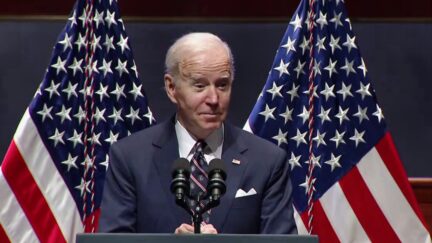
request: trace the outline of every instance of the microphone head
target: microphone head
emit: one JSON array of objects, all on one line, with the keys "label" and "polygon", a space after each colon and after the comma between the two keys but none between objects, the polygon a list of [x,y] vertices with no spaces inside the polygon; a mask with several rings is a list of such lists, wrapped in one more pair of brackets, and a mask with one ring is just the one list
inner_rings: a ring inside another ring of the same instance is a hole
[{"label": "microphone head", "polygon": [[214,173],[219,173],[222,177],[224,181],[226,178],[225,166],[223,161],[221,159],[215,158],[216,159],[212,159],[209,164],[208,171],[209,177],[211,177],[210,175]]},{"label": "microphone head", "polygon": [[190,170],[190,164],[188,160],[184,158],[178,158],[173,162],[172,171],[172,176],[174,177],[179,173],[183,173],[187,174],[187,177],[189,177],[191,171]]},{"label": "microphone head", "polygon": [[210,193],[211,194],[207,196],[212,196],[214,200],[219,200],[220,196],[224,194],[226,191],[226,187],[225,183],[226,175],[224,163],[221,159],[215,159],[211,160],[209,164],[208,176],[209,180],[208,179],[207,189]]}]

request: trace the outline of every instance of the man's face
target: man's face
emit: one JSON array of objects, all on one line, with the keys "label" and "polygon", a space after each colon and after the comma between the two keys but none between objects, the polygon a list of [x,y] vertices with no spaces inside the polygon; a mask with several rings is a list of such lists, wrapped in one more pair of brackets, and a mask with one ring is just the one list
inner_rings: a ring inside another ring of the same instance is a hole
[{"label": "man's face", "polygon": [[204,139],[212,132],[221,126],[227,115],[230,99],[232,80],[232,73],[229,56],[226,49],[221,46],[210,49],[189,54],[179,65],[179,74],[177,78],[170,75],[165,75],[165,86],[170,100],[177,105],[177,117],[181,124],[193,135],[200,139]]}]

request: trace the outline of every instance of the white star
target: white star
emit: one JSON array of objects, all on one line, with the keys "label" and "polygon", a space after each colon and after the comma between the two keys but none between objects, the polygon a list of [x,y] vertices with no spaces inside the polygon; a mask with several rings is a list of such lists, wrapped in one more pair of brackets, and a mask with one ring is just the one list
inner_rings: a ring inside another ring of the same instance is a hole
[{"label": "white star", "polygon": [[331,171],[332,173],[335,168],[340,168],[341,166],[339,162],[339,161],[341,157],[341,155],[337,156],[336,158],[332,152],[331,154],[331,159],[327,161],[323,162],[326,164],[330,165],[331,167]]},{"label": "white star", "polygon": [[352,39],[347,33],[347,38],[346,42],[343,43],[343,46],[345,46],[348,48],[348,52],[349,54],[352,48],[358,49],[357,48],[357,47],[355,43],[355,37],[356,39],[355,35]]},{"label": "white star", "polygon": [[279,114],[279,116],[283,117],[284,119],[285,125],[288,121],[292,120],[292,113],[294,108],[290,109],[288,108],[290,107],[286,106],[286,109],[284,113]]},{"label": "white star", "polygon": [[102,48],[99,42],[100,42],[101,36],[97,36],[96,34],[93,34],[93,39],[91,44],[92,46],[93,51],[96,51],[96,49],[102,49]]},{"label": "white star", "polygon": [[273,81],[272,88],[267,90],[267,92],[272,94],[272,101],[274,100],[275,96],[283,97],[280,92],[281,88],[282,90],[283,85],[277,86],[275,81],[274,83]]},{"label": "white star", "polygon": [[65,65],[67,60],[65,60],[63,61],[60,56],[58,58],[57,56],[57,61],[56,63],[51,65],[55,70],[56,68],[56,73],[57,75],[62,71],[66,73],[66,70]]},{"label": "white star", "polygon": [[121,77],[123,73],[125,73],[129,74],[129,71],[127,69],[127,60],[123,62],[119,59],[118,62],[117,66],[115,68],[119,73],[119,77]]},{"label": "white star", "polygon": [[79,111],[73,116],[78,119],[80,125],[86,118],[86,114],[81,107],[79,107]]},{"label": "white star", "polygon": [[137,86],[135,83],[132,83],[133,87],[131,91],[128,92],[133,95],[134,99],[135,101],[137,97],[144,97],[142,93],[141,94],[142,85]]},{"label": "white star", "polygon": [[315,46],[318,47],[318,51],[319,53],[321,49],[326,50],[325,45],[325,43],[326,37],[325,37],[321,39],[321,38],[319,35],[318,38],[317,42]]},{"label": "white star", "polygon": [[106,122],[106,120],[104,116],[104,114],[106,110],[107,109],[99,110],[99,108],[97,107],[95,112],[94,116],[93,116],[96,122],[96,124],[97,126],[101,119],[102,120],[105,122]]},{"label": "white star", "polygon": [[320,66],[321,62],[320,60],[317,64],[316,59],[314,59],[314,64],[313,68],[314,76],[315,78],[318,74],[321,75],[321,73]]},{"label": "white star", "polygon": [[346,18],[345,20],[348,24],[351,31],[352,31],[352,26],[349,18]]},{"label": "white star", "polygon": [[77,71],[80,71],[82,73],[83,71],[81,67],[81,63],[83,62],[83,59],[82,59],[78,61],[75,57],[73,63],[74,64],[72,64],[67,67],[73,71],[73,75],[75,76]]},{"label": "white star", "polygon": [[121,118],[122,108],[121,108],[118,110],[114,109],[116,108],[114,106],[113,111],[113,113],[109,116],[108,117],[114,120],[114,125],[116,125],[116,124],[119,120],[124,121],[122,117]]},{"label": "white star", "polygon": [[106,35],[105,40],[106,41],[102,44],[105,46],[107,54],[108,53],[110,53],[108,52],[112,49],[115,50],[115,47],[113,43],[114,43],[113,37],[108,37],[110,36]]},{"label": "white star", "polygon": [[108,85],[107,86],[103,86],[102,83],[99,83],[99,87],[100,86],[98,91],[94,92],[98,95],[99,95],[100,101],[101,103],[104,97],[110,98],[109,97],[108,93],[107,95]]},{"label": "white star", "polygon": [[66,33],[63,40],[58,42],[62,45],[63,45],[63,52],[67,50],[68,48],[72,48],[72,44],[71,41],[72,37],[69,37],[67,33]]},{"label": "white star", "polygon": [[378,104],[376,105],[377,111],[372,114],[375,116],[376,116],[379,122],[380,123],[383,118],[384,120],[384,117],[381,109],[378,105]]},{"label": "white star", "polygon": [[343,26],[342,21],[341,23],[341,18],[342,12],[341,12],[338,14],[337,15],[335,11],[332,13],[334,13],[334,17],[329,21],[333,23],[334,23],[335,27],[335,30],[337,30],[338,26]]},{"label": "white star", "polygon": [[60,133],[59,132],[57,128],[56,127],[54,135],[52,135],[49,139],[54,141],[54,148],[60,141],[60,143],[65,144],[63,140],[63,136],[65,132],[64,131]]},{"label": "white star", "polygon": [[130,49],[127,42],[128,41],[128,37],[124,38],[121,34],[120,36],[120,40],[121,41],[117,42],[117,44],[121,49],[122,53],[123,53],[125,49],[131,50]]},{"label": "white star", "polygon": [[286,44],[281,47],[283,47],[287,49],[286,52],[287,55],[289,52],[290,51],[296,52],[294,51],[296,51],[294,47],[294,45],[296,41],[296,39],[292,40],[291,39],[289,36]]},{"label": "white star", "polygon": [[78,52],[82,49],[80,48],[85,48],[86,46],[86,41],[84,36],[80,34],[79,34],[77,39],[74,43],[76,46],[77,44]]},{"label": "white star", "polygon": [[101,146],[101,144],[99,140],[101,133],[95,134],[97,133],[93,133],[91,138],[88,138],[88,140],[92,145],[96,145],[96,144]]},{"label": "white star", "polygon": [[67,140],[72,142],[73,144],[73,148],[75,148],[77,144],[83,144],[81,137],[82,137],[82,132],[78,134],[76,130],[74,128],[74,135],[71,137],[67,139]]},{"label": "white star", "polygon": [[303,56],[306,50],[310,50],[310,49],[309,45],[310,41],[308,38],[307,40],[305,36],[303,36],[303,40],[301,44],[300,43],[300,47],[302,50],[302,54]]},{"label": "white star", "polygon": [[351,138],[350,136],[350,140],[355,141],[356,147],[357,147],[360,142],[365,143],[366,143],[364,139],[363,140],[363,136],[365,132],[366,131],[364,131],[360,133],[358,132],[356,128],[355,129],[355,133]]},{"label": "white star", "polygon": [[300,165],[299,161],[301,157],[301,155],[297,156],[292,152],[291,153],[291,157],[288,162],[289,162],[291,170],[292,171],[295,167],[299,167],[302,168],[301,163]]},{"label": "white star", "polygon": [[354,97],[353,96],[353,95],[350,90],[351,90],[352,85],[351,84],[347,86],[342,81],[342,88],[338,91],[337,92],[337,93],[342,95],[343,99],[344,102],[346,100],[344,99],[348,96]]},{"label": "white star", "polygon": [[320,26],[321,31],[322,30],[324,26],[328,24],[327,20],[326,17],[327,19],[327,14],[323,14],[320,10],[319,17],[316,21]]},{"label": "white star", "polygon": [[348,119],[347,115],[349,111],[349,108],[345,109],[347,110],[342,110],[341,106],[340,108],[339,106],[339,110],[338,114],[335,115],[335,117],[339,118],[340,123],[341,125],[344,120],[349,121],[349,117]]},{"label": "white star", "polygon": [[110,94],[116,95],[116,96],[118,102],[121,96],[126,97],[125,93],[124,95],[124,91],[125,85],[124,84],[121,86],[118,85],[118,83],[116,83],[116,87],[115,90],[111,91]]},{"label": "white star", "polygon": [[68,160],[67,158],[66,160],[61,162],[63,164],[67,166],[67,171],[69,172],[72,167],[73,167],[77,169],[78,169],[77,165],[75,163],[78,157],[79,156],[74,157],[73,158],[69,152],[68,156]]},{"label": "white star", "polygon": [[279,129],[278,134],[272,137],[274,139],[278,142],[278,146],[279,146],[284,143],[287,144],[287,140],[286,137],[288,132],[282,133],[281,129]]},{"label": "white star", "polygon": [[299,97],[298,94],[298,92],[299,86],[296,86],[293,82],[291,90],[287,91],[287,94],[289,94],[291,98],[291,100],[292,102],[295,97]]},{"label": "white star", "polygon": [[343,138],[344,134],[346,133],[345,131],[341,133],[340,134],[338,130],[335,131],[335,136],[329,140],[331,140],[331,141],[335,142],[335,145],[336,149],[338,148],[339,144],[345,144],[345,142]]},{"label": "white star", "polygon": [[64,105],[62,105],[62,108],[60,112],[59,112],[55,114],[61,118],[61,123],[63,123],[65,119],[72,121],[70,120],[72,120],[69,114],[72,108],[66,109]]},{"label": "white star", "polygon": [[[310,187],[311,187],[313,191],[317,191],[316,190],[314,186],[314,184],[316,180],[316,178],[315,178],[311,180],[308,178],[310,177],[306,175],[305,182],[299,185],[300,186],[304,188],[305,188],[305,193],[307,196]],[[309,182],[309,180],[310,181],[310,185]]]},{"label": "white star", "polygon": [[67,99],[69,100],[72,95],[76,97],[78,97],[78,95],[76,91],[76,88],[78,84],[76,84],[72,85],[69,81],[68,83],[68,87],[62,90],[62,92],[63,92],[67,94]]},{"label": "white star", "polygon": [[91,76],[93,72],[98,73],[99,73],[99,71],[97,67],[98,60],[94,60],[94,61],[91,65],[90,74]]},{"label": "white star", "polygon": [[142,120],[139,116],[139,108],[136,110],[134,110],[131,106],[130,109],[130,113],[125,116],[130,119],[131,119],[131,124],[133,125],[136,119],[137,120]]},{"label": "white star", "polygon": [[361,65],[357,67],[363,71],[363,76],[366,77],[367,69],[365,64],[363,58],[361,58]]},{"label": "white star", "polygon": [[81,13],[83,14],[79,17],[77,18],[82,21],[81,22],[83,28],[85,27],[85,23],[87,20],[87,15],[85,10]]},{"label": "white star", "polygon": [[148,110],[148,112],[143,116],[145,117],[149,120],[149,124],[152,124],[154,120],[155,120],[151,111],[149,107]]},{"label": "white star", "polygon": [[99,28],[99,24],[104,24],[104,16],[103,18],[104,14],[102,10],[102,12],[98,12],[96,9],[95,14],[93,18],[94,23],[95,21],[96,27],[97,28]]},{"label": "white star", "polygon": [[277,67],[273,69],[276,70],[279,72],[279,77],[281,77],[284,73],[288,75],[289,75],[289,73],[287,69],[290,63],[291,62],[289,62],[285,64],[281,58],[280,63],[281,64]]},{"label": "white star", "polygon": [[107,73],[113,73],[111,69],[111,65],[112,61],[106,62],[105,58],[104,60],[103,58],[103,62],[102,64],[99,68],[99,71],[100,69],[103,73],[104,77],[105,77]]},{"label": "white star", "polygon": [[321,123],[324,124],[325,121],[331,122],[331,120],[329,116],[330,110],[331,112],[331,107],[327,110],[325,110],[323,106],[321,106],[321,110],[319,115],[317,116],[321,119]]},{"label": "white star", "polygon": [[[313,88],[313,96],[318,98],[319,97],[317,93],[317,86],[316,84]],[[307,91],[306,89],[303,93],[307,95],[309,95],[310,91],[309,93],[309,88]]]},{"label": "white star", "polygon": [[138,77],[137,67],[136,66],[135,61],[133,61],[133,64],[131,68],[134,72],[136,77]]},{"label": "white star", "polygon": [[88,182],[86,182],[82,179],[84,178],[81,178],[81,181],[80,185],[76,186],[75,189],[78,189],[80,191],[80,195],[83,196],[84,192],[84,190],[89,193],[90,193],[89,186],[90,183]]},{"label": "white star", "polygon": [[333,91],[335,85],[332,85],[330,88],[326,82],[325,84],[325,89],[320,92],[320,94],[324,95],[325,96],[325,100],[327,101],[329,97],[335,97],[335,95]]},{"label": "white star", "polygon": [[42,117],[42,122],[44,122],[46,118],[47,117],[48,117],[52,120],[53,118],[51,114],[51,111],[53,107],[49,107],[49,109],[45,103],[42,110],[37,112],[37,114],[41,115]]},{"label": "white star", "polygon": [[[317,157],[316,158],[314,154],[313,153],[310,159],[314,167],[315,166],[321,168],[321,164],[320,161],[321,155],[320,155]],[[308,161],[305,161],[305,164],[310,164],[310,163],[309,159]]]},{"label": "white star", "polygon": [[326,132],[325,132],[322,134],[320,134],[320,131],[317,131],[317,133],[316,137],[313,138],[313,141],[316,141],[317,145],[317,149],[321,144],[326,145],[327,145],[324,139],[324,138],[326,134]]},{"label": "white star", "polygon": [[54,80],[52,80],[50,86],[50,87],[45,88],[45,92],[46,90],[49,94],[50,99],[51,98],[53,94],[60,95],[58,91],[59,90],[57,90],[60,85],[60,83],[56,84],[55,85]]},{"label": "white star", "polygon": [[305,108],[307,107],[303,106],[303,110],[302,113],[301,113],[298,115],[297,116],[302,118],[303,120],[303,125],[309,118],[309,111]]},{"label": "white star", "polygon": [[117,25],[117,23],[115,17],[115,12],[112,13],[107,10],[106,13],[105,22],[107,23],[108,27],[109,28],[110,28],[112,24]]},{"label": "white star", "polygon": [[72,16],[69,18],[68,19],[70,22],[71,20],[71,27],[72,27],[77,24],[76,19],[76,12],[74,11]]},{"label": "white star", "polygon": [[275,119],[275,118],[273,114],[274,110],[275,112],[276,107],[272,108],[269,108],[268,104],[266,104],[265,110],[259,113],[259,114],[264,116],[265,117],[265,121],[266,123],[269,118],[276,120]]},{"label": "white star", "polygon": [[338,73],[336,69],[337,60],[334,61],[334,63],[330,57],[328,66],[323,69],[326,69],[329,73],[329,74],[330,79],[333,73]]},{"label": "white star", "polygon": [[297,147],[302,143],[307,144],[306,139],[305,141],[305,137],[307,133],[307,131],[303,133],[302,132],[301,134],[299,129],[297,129],[297,133],[296,136],[292,137],[291,139],[296,141],[297,143]]},{"label": "white star", "polygon": [[356,72],[353,66],[354,64],[354,60],[353,60],[350,62],[349,63],[347,58],[345,58],[345,65],[340,68],[346,71],[346,76],[348,77],[350,73],[356,73]]},{"label": "white star", "polygon": [[331,48],[332,54],[334,53],[335,49],[337,49],[342,50],[341,46],[339,44],[340,37],[338,37],[335,39],[332,34],[330,37],[331,39],[329,44]]},{"label": "white star", "polygon": [[289,23],[294,26],[294,33],[299,27],[301,30],[302,26],[302,20],[299,16],[298,13],[295,18],[295,20],[293,20]]},{"label": "white star", "polygon": [[105,171],[107,171],[109,164],[109,158],[108,154],[106,154],[105,159],[105,161],[101,162],[100,165],[105,166]]},{"label": "white star", "polygon": [[305,74],[304,70],[303,69],[306,63],[306,61],[302,63],[301,62],[299,59],[298,62],[297,67],[293,70],[296,71],[297,75],[297,79],[299,78],[300,74]]},{"label": "white star", "polygon": [[105,139],[105,141],[111,145],[115,142],[117,142],[117,141],[119,134],[114,134],[111,130],[110,133],[109,138]]},{"label": "white star", "polygon": [[359,121],[359,124],[361,124],[361,123],[364,119],[369,120],[369,117],[367,115],[367,108],[366,106],[363,110],[358,104],[358,112],[353,115],[357,117],[358,117]]}]

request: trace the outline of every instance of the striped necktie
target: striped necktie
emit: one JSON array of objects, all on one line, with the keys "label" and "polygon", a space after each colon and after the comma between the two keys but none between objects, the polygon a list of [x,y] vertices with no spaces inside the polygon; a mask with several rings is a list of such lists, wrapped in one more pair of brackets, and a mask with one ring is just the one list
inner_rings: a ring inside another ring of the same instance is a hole
[{"label": "striped necktie", "polygon": [[[193,156],[190,162],[191,169],[190,184],[190,189],[192,197],[195,198],[200,194],[200,198],[203,198],[207,191],[206,189],[208,180],[207,170],[208,166],[204,156],[203,150],[206,146],[206,142],[202,140],[198,140],[194,146],[192,150],[193,151]],[[210,214],[209,210],[202,215],[203,222],[209,223],[209,218]],[[194,200],[190,200],[190,206],[195,213],[196,205]],[[201,200],[201,208],[207,203],[207,200]]]}]

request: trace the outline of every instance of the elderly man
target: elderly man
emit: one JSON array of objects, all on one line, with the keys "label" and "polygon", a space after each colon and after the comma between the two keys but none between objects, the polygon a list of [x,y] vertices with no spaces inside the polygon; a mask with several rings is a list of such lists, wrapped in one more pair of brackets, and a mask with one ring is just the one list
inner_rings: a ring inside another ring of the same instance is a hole
[{"label": "elderly man", "polygon": [[[219,37],[209,33],[191,33],[180,38],[169,48],[166,58],[165,88],[169,98],[177,107],[177,113],[169,120],[132,135],[112,145],[110,153],[110,165],[107,175],[101,210],[100,232],[185,233],[194,233],[190,215],[186,211],[175,204],[174,197],[170,191],[172,161],[180,157],[187,158],[190,162],[192,171],[199,170],[205,175],[205,164],[215,158],[222,158],[227,171],[226,192],[221,200],[220,205],[207,214],[201,229],[203,233],[274,234],[285,234],[296,233],[296,227],[293,218],[292,193],[286,152],[271,143],[224,122],[228,111],[234,74],[233,59],[230,49]],[[206,177],[198,176],[191,181],[191,190],[202,187],[201,182]],[[196,161],[195,155],[200,147],[201,159],[204,163],[201,167]]]}]

